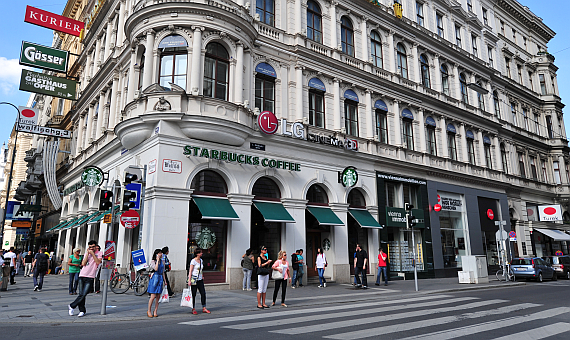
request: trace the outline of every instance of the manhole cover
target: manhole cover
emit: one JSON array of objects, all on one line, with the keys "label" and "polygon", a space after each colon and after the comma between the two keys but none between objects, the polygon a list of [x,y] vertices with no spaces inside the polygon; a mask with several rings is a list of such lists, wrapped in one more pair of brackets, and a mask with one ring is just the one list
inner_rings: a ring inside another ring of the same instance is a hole
[{"label": "manhole cover", "polygon": [[25,318],[29,317],[33,317],[33,315],[18,315],[18,317]]}]

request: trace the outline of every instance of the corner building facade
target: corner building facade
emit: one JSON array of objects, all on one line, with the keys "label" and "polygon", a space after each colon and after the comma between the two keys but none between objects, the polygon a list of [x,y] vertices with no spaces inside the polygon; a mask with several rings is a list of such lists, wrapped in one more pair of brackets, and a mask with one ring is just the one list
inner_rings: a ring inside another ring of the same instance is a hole
[{"label": "corner building facade", "polygon": [[[527,202],[558,203],[560,193],[568,193],[569,182],[561,164],[567,164],[567,146],[553,58],[543,51],[554,33],[515,1],[402,1],[403,18],[397,18],[391,1],[257,0],[256,4],[217,0],[194,1],[110,0],[94,4],[78,1],[88,22],[83,51],[76,65],[81,68],[81,96],[75,105],[73,155],[70,170],[63,180],[66,188],[61,218],[69,223],[58,228],[60,251],[70,255],[72,229],[79,243],[96,237],[102,245],[110,227],[117,246],[117,263],[124,267],[130,262],[130,251],[142,247],[149,255],[154,249],[169,245],[175,286],[184,287],[191,252],[197,247],[205,248],[205,281],[213,287],[240,288],[242,280],[241,257],[246,249],[266,245],[273,259],[281,248],[290,253],[303,247],[309,276],[316,275],[312,269],[316,247],[324,248],[329,264],[324,274],[338,282],[349,283],[355,244],[360,243],[368,251],[373,274],[379,247],[389,251],[392,277],[410,275],[409,256],[415,247],[424,277],[446,275],[446,269],[459,269],[458,261],[444,261],[446,240],[474,255],[485,251],[480,238],[442,233],[430,210],[436,199],[429,184],[446,182],[434,190],[458,191],[449,186],[474,188],[497,200],[497,217],[521,226],[530,239],[531,228],[513,214]],[[127,229],[102,223],[96,212],[100,188],[76,186],[84,166],[95,165],[110,173],[108,183],[120,178],[128,165],[148,165],[148,175],[142,228]],[[424,219],[413,246],[398,217],[405,203],[413,203]],[[553,161],[558,162],[560,185],[548,177],[531,178],[523,171],[533,155],[544,162],[547,173],[553,171]],[[351,166],[359,175],[346,183],[340,174]],[[465,219],[462,228],[482,230],[476,219]],[[514,43],[505,36],[503,20],[513,27]],[[522,44],[521,26],[527,28],[524,51]],[[520,152],[523,158],[522,168],[516,166]],[[386,227],[380,232],[378,221]]]}]

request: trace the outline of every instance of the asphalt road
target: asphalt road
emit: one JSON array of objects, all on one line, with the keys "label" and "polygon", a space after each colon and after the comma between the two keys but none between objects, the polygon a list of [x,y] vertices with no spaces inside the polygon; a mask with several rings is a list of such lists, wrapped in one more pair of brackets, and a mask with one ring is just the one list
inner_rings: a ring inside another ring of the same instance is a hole
[{"label": "asphalt road", "polygon": [[142,321],[120,322],[57,324],[21,324],[13,323],[0,325],[1,339],[168,339],[204,339],[208,340],[235,339],[296,339],[405,339],[412,338],[441,340],[446,339],[498,339],[503,340],[570,339],[570,281],[560,280],[556,282],[533,283],[523,286],[462,292],[400,296],[392,298],[386,295],[371,298],[366,301],[348,302],[324,300],[317,306],[289,308],[277,307],[254,311],[205,315],[165,316]]}]

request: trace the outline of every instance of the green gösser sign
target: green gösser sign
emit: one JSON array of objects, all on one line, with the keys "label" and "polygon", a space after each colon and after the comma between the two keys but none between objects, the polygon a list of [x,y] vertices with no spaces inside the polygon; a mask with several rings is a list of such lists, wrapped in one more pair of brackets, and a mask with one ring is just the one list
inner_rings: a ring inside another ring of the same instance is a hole
[{"label": "green g\u00f6sser sign", "polygon": [[301,171],[301,164],[293,162],[267,158],[261,158],[258,156],[254,156],[232,152],[215,150],[214,149],[210,150],[206,148],[194,147],[187,144],[184,148],[183,154],[188,157],[192,156],[208,158],[231,162],[236,162],[240,164],[259,165],[266,167],[295,171]]},{"label": "green g\u00f6sser sign", "polygon": [[95,186],[99,186],[102,182],[104,178],[103,171],[99,168],[94,166],[90,166],[91,167],[86,167],[81,176],[81,180],[84,185],[90,187]]},{"label": "green g\u00f6sser sign", "polygon": [[68,52],[61,50],[48,47],[41,45],[23,41],[22,44],[19,64],[24,65],[65,73],[67,72]]},{"label": "green g\u00f6sser sign", "polygon": [[357,183],[358,179],[358,174],[355,167],[347,167],[342,171],[341,176],[341,182],[343,186],[348,187],[352,187]]}]

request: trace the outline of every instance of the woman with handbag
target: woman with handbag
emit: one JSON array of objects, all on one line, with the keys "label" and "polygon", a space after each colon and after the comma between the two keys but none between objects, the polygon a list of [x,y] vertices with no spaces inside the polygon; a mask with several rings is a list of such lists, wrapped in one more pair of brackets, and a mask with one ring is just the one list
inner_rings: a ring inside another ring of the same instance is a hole
[{"label": "woman with handbag", "polygon": [[281,250],[278,254],[278,260],[272,265],[273,271],[272,276],[275,281],[275,286],[273,296],[273,301],[272,306],[275,306],[276,299],[281,285],[282,292],[281,299],[281,306],[286,307],[285,301],[287,282],[288,278],[290,283],[289,266],[287,259],[287,255],[285,251]]},{"label": "woman with handbag", "polygon": [[198,314],[195,308],[195,300],[198,289],[200,291],[202,308],[202,313],[210,314],[210,311],[206,307],[206,295],[203,278],[202,272],[203,268],[203,262],[201,259],[202,253],[203,255],[202,249],[197,248],[194,252],[194,258],[191,260],[189,272],[189,279],[188,281],[191,289],[192,297],[192,315],[197,315]]},{"label": "woman with handbag", "polygon": [[326,257],[322,249],[323,248],[317,248],[317,254],[315,264],[315,269],[318,273],[319,280],[320,284],[317,288],[321,288],[325,287],[326,289],[326,281],[324,277],[324,272],[325,268],[327,265]]},{"label": "woman with handbag", "polygon": [[251,278],[254,266],[254,256],[250,253],[252,253],[251,247],[245,251],[247,252],[242,256],[242,270],[244,275],[243,282],[243,290],[251,291]]},{"label": "woman with handbag", "polygon": [[[149,265],[150,278],[147,291],[150,295],[148,306],[147,315],[150,318],[154,317],[158,317],[157,313],[159,302],[160,297],[163,291],[164,277],[164,263],[162,259],[163,254],[161,249],[155,249],[153,254],[152,259]],[[153,314],[151,312],[151,308],[154,301],[156,301]]]},{"label": "woman with handbag", "polygon": [[265,246],[261,246],[260,251],[260,255],[257,262],[258,285],[257,300],[257,308],[263,309],[264,308],[270,308],[265,304],[266,297],[266,293],[269,277],[269,268],[271,264],[272,260],[268,259],[267,249]]}]

